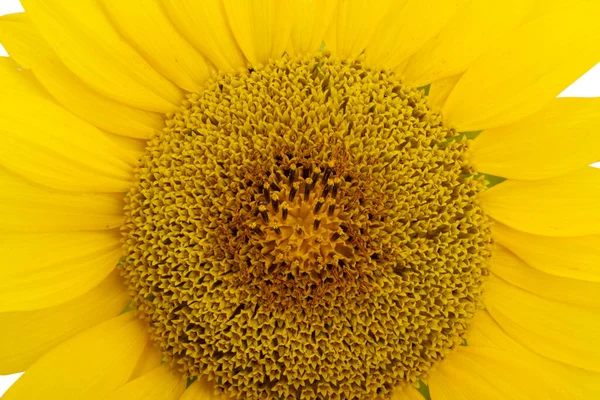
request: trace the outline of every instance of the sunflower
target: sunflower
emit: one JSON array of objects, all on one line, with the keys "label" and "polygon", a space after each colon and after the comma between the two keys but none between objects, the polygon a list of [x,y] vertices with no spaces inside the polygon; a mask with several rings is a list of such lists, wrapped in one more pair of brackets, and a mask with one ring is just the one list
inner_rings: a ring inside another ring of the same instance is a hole
[{"label": "sunflower", "polygon": [[2,95],[0,137],[0,243],[4,260],[0,282],[0,374],[25,371],[4,399],[203,399],[600,399],[600,170],[588,166],[600,159],[600,101],[555,96],[600,60],[600,4],[585,1],[251,0],[22,0],[25,12],[0,18],[0,41],[11,56],[0,60]]}]

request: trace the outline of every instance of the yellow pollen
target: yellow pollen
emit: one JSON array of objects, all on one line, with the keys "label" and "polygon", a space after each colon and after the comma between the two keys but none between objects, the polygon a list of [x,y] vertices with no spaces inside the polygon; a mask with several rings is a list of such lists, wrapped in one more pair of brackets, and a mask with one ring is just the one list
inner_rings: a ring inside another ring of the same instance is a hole
[{"label": "yellow pollen", "polygon": [[166,128],[150,141],[136,174],[136,182],[126,197],[126,222],[123,229],[125,255],[121,268],[141,317],[147,321],[152,338],[172,365],[190,377],[204,376],[234,399],[388,399],[394,387],[424,379],[431,367],[463,342],[468,326],[479,303],[491,243],[489,224],[476,199],[485,186],[465,160],[466,141],[451,139],[457,134],[444,125],[440,115],[429,109],[420,91],[409,87],[391,72],[367,69],[360,61],[340,61],[327,56],[282,59],[243,73],[225,74],[208,83],[204,91],[189,95],[179,110],[166,121]]}]

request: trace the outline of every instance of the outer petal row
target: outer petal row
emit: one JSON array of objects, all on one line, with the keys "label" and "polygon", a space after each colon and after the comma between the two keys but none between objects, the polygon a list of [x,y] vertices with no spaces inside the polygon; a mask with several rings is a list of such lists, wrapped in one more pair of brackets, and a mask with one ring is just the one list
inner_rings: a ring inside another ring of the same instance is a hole
[{"label": "outer petal row", "polygon": [[446,400],[511,399],[530,399],[534,398],[561,399],[587,399],[597,397],[600,393],[600,375],[561,364],[542,357],[529,350],[507,335],[503,330],[486,311],[481,311],[476,314],[467,338],[468,346],[458,348],[430,374],[429,384],[432,400]]},{"label": "outer petal row", "polygon": [[5,260],[0,270],[0,311],[31,310],[54,306],[63,303],[86,293],[95,287],[114,270],[121,254],[120,233],[113,231],[33,234],[0,233],[0,249]]},{"label": "outer petal row", "polygon": [[58,105],[23,71],[18,71],[9,59],[0,59],[0,85],[3,95],[0,101],[0,164],[38,183],[64,190],[117,192],[127,190],[131,180],[131,166],[123,155],[123,151],[107,135],[81,120]]},{"label": "outer petal row", "polygon": [[63,106],[81,118],[86,120],[99,128],[116,134],[140,138],[148,138],[163,125],[162,117],[158,114],[136,109],[119,102],[111,100],[92,89],[65,66],[41,35],[39,31],[24,13],[0,17],[0,40],[11,56],[21,67],[27,70],[31,70],[37,79],[51,95]]},{"label": "outer petal row", "polygon": [[[96,91],[110,98],[137,108],[163,112],[170,111],[180,103],[181,93],[171,82],[187,90],[196,90],[207,76],[209,68],[203,56],[222,71],[237,70],[251,64],[266,63],[269,59],[281,57],[286,48],[295,53],[315,51],[324,37],[328,49],[340,57],[357,57],[364,51],[368,62],[376,68],[385,67],[404,72],[411,83],[419,86],[464,73],[444,104],[444,115],[458,130],[479,130],[508,124],[537,111],[597,61],[593,38],[599,33],[595,19],[600,12],[598,4],[578,4],[567,9],[560,1],[544,6],[529,0],[501,6],[492,1],[382,0],[374,2],[321,0],[281,1],[236,2],[213,0],[202,2],[161,0],[152,0],[140,14],[136,2],[128,2],[126,6],[103,0],[103,7],[90,0],[80,1],[76,7],[67,7],[59,1],[25,0],[24,6],[50,46],[68,68]],[[76,86],[68,74],[53,74],[66,76],[70,88]]]},{"label": "outer petal row", "polygon": [[153,69],[149,63],[127,43],[122,39],[105,14],[97,1],[85,0],[74,2],[67,2],[56,0],[23,0],[22,4],[27,13],[53,49],[69,69],[94,89],[108,97],[132,106],[152,111],[165,112],[171,111],[181,103],[183,93],[164,77]]},{"label": "outer petal row", "polygon": [[600,125],[600,98],[556,98],[540,111],[513,124],[483,131],[473,142],[471,150],[471,161],[477,170],[494,175],[512,179],[527,180],[536,180],[563,175],[600,160],[600,135],[597,130]]},{"label": "outer petal row", "polygon": [[594,2],[549,14],[533,20],[504,37],[494,49],[485,54],[470,66],[453,90],[443,108],[445,119],[460,131],[470,131],[496,127],[516,121],[539,110],[549,103],[576,79],[582,75],[598,62],[599,43],[596,39],[600,34],[600,26],[595,22],[600,14],[600,4]]},{"label": "outer petal row", "polygon": [[523,345],[539,354],[551,359],[586,370],[600,373],[600,314],[598,309],[567,304],[562,302],[543,298],[525,291],[507,283],[492,275],[486,287],[486,305],[489,312],[499,324],[510,336]]},{"label": "outer petal row", "polygon": [[11,328],[2,330],[0,345],[0,374],[8,374],[26,370],[38,359],[49,350],[58,344],[80,332],[92,327],[116,316],[123,310],[128,301],[126,290],[117,271],[113,271],[100,285],[81,296],[59,305],[31,311],[17,311],[0,313],[0,326]]},{"label": "outer petal row", "polygon": [[143,326],[132,313],[127,313],[88,330],[56,346],[31,366],[26,372],[9,390],[2,399],[9,400],[26,400],[40,398],[58,398],[68,400],[76,400],[102,397],[103,394],[108,394],[128,381],[148,340],[148,336]]},{"label": "outer petal row", "polygon": [[567,175],[548,179],[532,181],[507,181],[493,187],[483,193],[480,197],[483,206],[486,213],[499,222],[521,231],[539,235],[561,237],[591,235],[600,234],[600,208],[597,203],[600,196],[600,169],[585,167]]}]

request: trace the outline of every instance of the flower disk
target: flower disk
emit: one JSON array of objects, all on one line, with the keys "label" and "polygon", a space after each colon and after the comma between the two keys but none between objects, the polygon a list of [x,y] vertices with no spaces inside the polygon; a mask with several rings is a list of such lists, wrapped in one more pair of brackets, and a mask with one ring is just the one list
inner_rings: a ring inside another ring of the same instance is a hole
[{"label": "flower disk", "polygon": [[475,199],[485,186],[465,161],[466,142],[453,139],[455,132],[444,126],[440,115],[430,111],[420,90],[409,88],[390,72],[369,70],[359,61],[341,61],[323,56],[280,60],[242,73],[223,75],[207,84],[203,92],[189,95],[179,111],[168,119],[165,129],[150,142],[136,174],[137,182],[126,197],[125,256],[121,268],[137,307],[166,358],[191,377],[205,375],[235,399],[356,399],[387,398],[396,385],[415,382],[454,347],[461,344],[479,301],[491,241],[488,221]]}]

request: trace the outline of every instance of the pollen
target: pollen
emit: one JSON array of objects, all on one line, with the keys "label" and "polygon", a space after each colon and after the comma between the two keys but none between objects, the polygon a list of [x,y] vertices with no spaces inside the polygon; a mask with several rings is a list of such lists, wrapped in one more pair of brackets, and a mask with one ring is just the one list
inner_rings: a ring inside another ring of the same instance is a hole
[{"label": "pollen", "polygon": [[246,71],[220,75],[208,83],[202,92],[190,94],[176,113],[169,115],[164,130],[151,139],[126,198],[122,271],[135,305],[166,360],[191,378],[202,376],[214,382],[216,390],[238,399],[386,399],[397,385],[409,385],[426,378],[429,370],[464,340],[470,322],[480,303],[491,243],[489,222],[476,199],[486,185],[466,161],[467,142],[444,124],[440,115],[428,108],[424,95],[390,72],[365,68],[361,60],[345,61],[322,55],[313,57],[285,58]]}]

